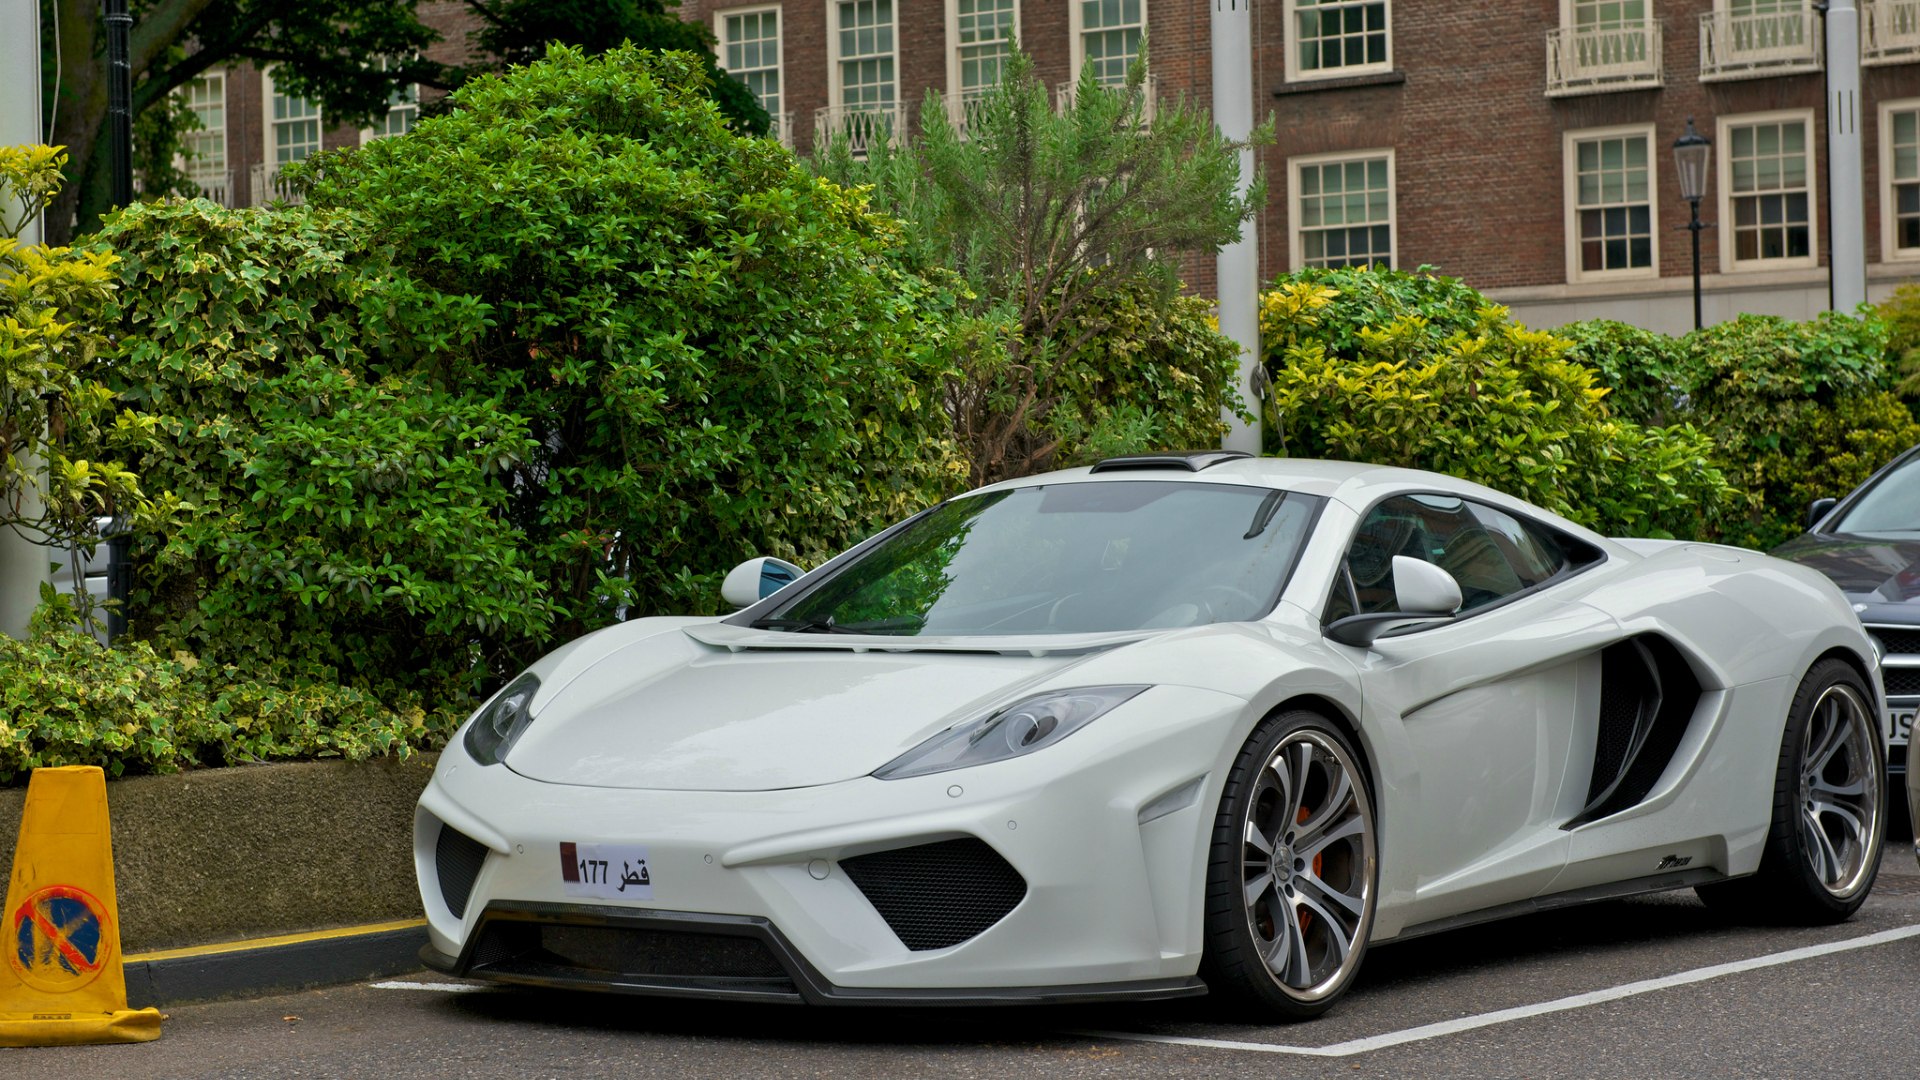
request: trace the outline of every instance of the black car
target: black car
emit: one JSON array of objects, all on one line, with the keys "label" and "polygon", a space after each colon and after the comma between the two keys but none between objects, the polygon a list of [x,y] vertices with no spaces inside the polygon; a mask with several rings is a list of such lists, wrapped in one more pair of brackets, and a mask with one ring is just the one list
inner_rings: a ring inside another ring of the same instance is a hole
[{"label": "black car", "polygon": [[1920,446],[1913,447],[1880,470],[1843,499],[1816,499],[1808,510],[1808,531],[1774,550],[1771,554],[1815,568],[1834,581],[1848,597],[1880,651],[1887,712],[1883,720],[1890,742],[1888,763],[1896,794],[1892,802],[1899,805],[1898,784],[1907,772],[1908,743],[1920,703]]}]

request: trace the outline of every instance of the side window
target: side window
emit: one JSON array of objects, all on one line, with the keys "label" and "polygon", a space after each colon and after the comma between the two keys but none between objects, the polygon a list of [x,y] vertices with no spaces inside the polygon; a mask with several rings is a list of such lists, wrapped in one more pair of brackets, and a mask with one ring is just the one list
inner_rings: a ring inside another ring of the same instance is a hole
[{"label": "side window", "polygon": [[1347,568],[1360,612],[1390,611],[1395,605],[1391,574],[1392,557],[1399,555],[1419,559],[1444,568],[1460,584],[1464,612],[1482,607],[1549,580],[1569,564],[1568,555],[1551,534],[1492,507],[1451,496],[1417,495],[1392,498],[1375,507],[1362,521],[1348,555]]}]

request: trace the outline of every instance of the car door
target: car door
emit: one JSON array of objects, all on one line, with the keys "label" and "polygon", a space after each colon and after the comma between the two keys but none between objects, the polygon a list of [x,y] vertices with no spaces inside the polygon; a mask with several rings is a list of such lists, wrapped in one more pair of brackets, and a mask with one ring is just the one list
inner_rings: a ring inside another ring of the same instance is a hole
[{"label": "car door", "polygon": [[1417,767],[1417,788],[1402,818],[1382,821],[1383,869],[1393,865],[1404,880],[1383,883],[1383,889],[1411,891],[1406,925],[1413,926],[1534,896],[1562,870],[1570,852],[1562,825],[1581,794],[1568,790],[1577,716],[1598,710],[1599,650],[1620,635],[1612,617],[1566,598],[1565,581],[1583,570],[1577,541],[1561,542],[1552,531],[1491,506],[1450,495],[1432,494],[1389,497],[1362,516],[1328,615],[1393,609],[1390,567],[1395,554],[1421,559],[1446,569],[1462,587],[1463,607],[1455,619],[1382,636],[1370,649],[1352,649],[1373,721],[1400,725]]}]

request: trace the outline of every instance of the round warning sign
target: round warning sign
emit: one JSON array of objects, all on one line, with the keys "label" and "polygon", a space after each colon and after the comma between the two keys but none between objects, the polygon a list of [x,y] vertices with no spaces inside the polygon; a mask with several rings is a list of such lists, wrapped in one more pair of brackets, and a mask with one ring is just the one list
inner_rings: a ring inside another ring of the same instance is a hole
[{"label": "round warning sign", "polygon": [[32,893],[10,915],[11,947],[6,950],[9,962],[29,987],[56,993],[76,991],[96,980],[110,959],[111,937],[106,909],[95,897],[74,886],[52,885]]}]

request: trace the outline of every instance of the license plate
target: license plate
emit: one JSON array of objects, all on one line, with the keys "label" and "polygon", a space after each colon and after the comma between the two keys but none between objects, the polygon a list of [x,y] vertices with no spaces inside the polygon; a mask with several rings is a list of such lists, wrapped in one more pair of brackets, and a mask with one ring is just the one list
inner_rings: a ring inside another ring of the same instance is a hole
[{"label": "license plate", "polygon": [[653,877],[647,847],[640,845],[560,842],[561,881],[565,894],[571,896],[619,900],[653,900]]},{"label": "license plate", "polygon": [[1885,728],[1889,746],[1903,746],[1909,743],[1917,710],[1920,711],[1920,704],[1908,702],[1899,704],[1889,704],[1884,714]]}]

